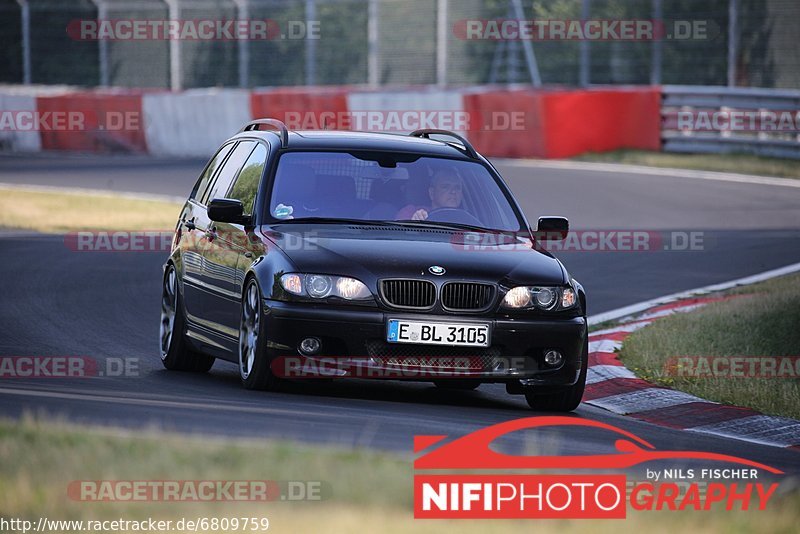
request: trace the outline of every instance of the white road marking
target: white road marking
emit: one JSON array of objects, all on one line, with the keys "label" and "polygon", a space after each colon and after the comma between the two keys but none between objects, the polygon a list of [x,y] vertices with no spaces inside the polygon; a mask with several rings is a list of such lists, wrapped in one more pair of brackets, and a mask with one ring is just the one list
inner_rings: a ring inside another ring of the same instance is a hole
[{"label": "white road marking", "polygon": [[637,316],[636,320],[647,320],[651,321],[655,319],[664,317],[680,313],[690,312],[705,306],[708,303],[700,303],[698,304],[693,304],[685,306],[680,306],[655,312]]},{"label": "white road marking", "polygon": [[589,341],[589,353],[598,352],[613,353],[617,350],[622,347],[622,342],[608,339],[604,339],[597,341]]},{"label": "white road marking", "polygon": [[637,322],[628,323],[603,330],[595,331],[590,333],[590,338],[619,333],[621,332],[630,333],[645,327],[652,323],[649,321]]},{"label": "white road marking", "polygon": [[800,444],[800,421],[781,417],[762,415],[751,416],[685,429],[689,431],[735,438],[761,444],[776,445],[786,447]]},{"label": "white road marking", "polygon": [[497,165],[524,168],[560,169],[569,170],[603,172],[622,174],[634,174],[663,177],[717,181],[750,184],[800,188],[800,180],[789,178],[770,177],[733,173],[670,168],[623,164],[591,162],[582,162],[566,160],[520,160],[496,158],[492,158],[492,162]]},{"label": "white road marking", "polygon": [[750,276],[719,284],[712,285],[681,292],[631,305],[592,316],[588,318],[589,325],[598,324],[608,321],[625,318],[661,305],[692,297],[730,289],[739,286],[748,285],[793,273],[800,272],[800,262],[791,265]]},{"label": "white road marking", "polygon": [[692,395],[678,391],[658,388],[649,388],[595,399],[586,402],[618,414],[625,415],[694,402],[709,402]]},{"label": "white road marking", "polygon": [[596,365],[588,368],[586,383],[588,384],[592,384],[616,378],[636,378],[636,375],[632,371],[621,365]]}]

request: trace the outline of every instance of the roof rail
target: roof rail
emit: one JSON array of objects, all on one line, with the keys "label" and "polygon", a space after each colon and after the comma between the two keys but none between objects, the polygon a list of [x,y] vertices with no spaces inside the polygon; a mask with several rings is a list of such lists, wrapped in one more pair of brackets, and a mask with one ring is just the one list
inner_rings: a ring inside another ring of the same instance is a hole
[{"label": "roof rail", "polygon": [[439,135],[451,137],[455,139],[464,146],[465,152],[473,159],[480,159],[479,154],[466,138],[447,130],[435,129],[420,129],[411,133],[409,136],[430,139],[430,135]]},{"label": "roof rail", "polygon": [[276,119],[264,118],[254,120],[248,123],[241,129],[239,133],[250,131],[258,131],[260,125],[267,125],[275,128],[275,133],[280,137],[282,148],[287,148],[289,143],[288,133],[289,133],[288,129],[284,122]]}]

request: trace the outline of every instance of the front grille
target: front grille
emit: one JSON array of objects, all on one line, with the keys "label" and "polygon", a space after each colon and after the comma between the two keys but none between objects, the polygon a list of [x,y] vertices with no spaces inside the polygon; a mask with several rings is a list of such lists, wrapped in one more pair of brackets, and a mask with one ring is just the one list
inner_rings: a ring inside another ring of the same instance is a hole
[{"label": "front grille", "polygon": [[452,282],[444,285],[441,296],[443,306],[448,309],[453,310],[481,310],[486,308],[491,304],[494,294],[494,288],[492,285],[476,283]]},{"label": "front grille", "polygon": [[428,281],[420,280],[384,280],[381,286],[383,298],[389,305],[400,308],[413,309],[428,309],[434,305],[436,297],[436,288],[434,284]]},{"label": "front grille", "polygon": [[429,368],[433,369],[445,367],[451,369],[467,371],[490,371],[508,364],[501,356],[502,352],[500,347],[477,348],[473,347],[431,346],[408,344],[396,344],[388,343],[378,340],[368,340],[366,344],[368,355],[379,365],[384,367],[405,368]]}]

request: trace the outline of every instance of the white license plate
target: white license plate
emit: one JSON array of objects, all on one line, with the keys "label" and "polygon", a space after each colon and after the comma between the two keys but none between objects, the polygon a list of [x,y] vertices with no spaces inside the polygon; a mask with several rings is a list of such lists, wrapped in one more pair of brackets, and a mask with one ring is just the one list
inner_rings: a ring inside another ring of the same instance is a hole
[{"label": "white license plate", "polygon": [[486,347],[490,346],[490,328],[488,324],[442,323],[435,323],[390,319],[388,322],[387,341],[391,343],[408,343],[434,345],[463,346]]}]

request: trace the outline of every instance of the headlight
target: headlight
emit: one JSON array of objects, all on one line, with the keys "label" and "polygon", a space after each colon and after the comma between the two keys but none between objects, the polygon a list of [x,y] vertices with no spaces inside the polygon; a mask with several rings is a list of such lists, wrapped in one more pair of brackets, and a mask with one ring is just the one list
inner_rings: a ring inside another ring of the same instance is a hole
[{"label": "headlight", "polygon": [[554,288],[534,288],[535,294],[536,306],[546,310],[552,309],[557,301],[558,295],[558,290]]},{"label": "headlight", "polygon": [[303,276],[296,274],[286,274],[281,279],[281,284],[284,289],[290,293],[297,295],[304,295],[303,280]]},{"label": "headlight", "polygon": [[571,288],[567,288],[562,291],[561,302],[561,306],[564,310],[572,307],[576,304],[577,300],[577,296],[575,291]]},{"label": "headlight", "polygon": [[333,287],[331,278],[327,276],[313,275],[306,275],[306,287],[309,295],[314,298],[324,298],[330,295]]},{"label": "headlight", "polygon": [[565,310],[573,308],[577,302],[577,296],[575,292],[572,288],[543,287],[533,286],[519,286],[508,291],[505,296],[502,303],[503,307],[513,309],[538,309],[547,311],[560,310]]},{"label": "headlight", "polygon": [[528,287],[517,287],[510,290],[506,295],[503,302],[504,305],[511,308],[527,308],[531,303],[531,294]]},{"label": "headlight", "polygon": [[339,296],[348,300],[355,300],[368,298],[372,296],[367,286],[357,279],[342,277],[337,280],[336,285],[336,289]]},{"label": "headlight", "polygon": [[364,283],[354,278],[314,274],[300,274],[293,273],[283,275],[280,279],[281,286],[288,292],[294,295],[316,299],[323,299],[331,297],[336,297],[348,300],[363,300],[372,298],[372,294]]}]

